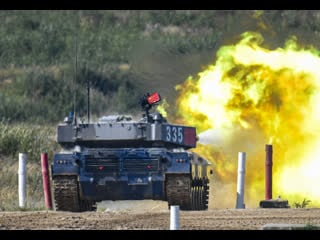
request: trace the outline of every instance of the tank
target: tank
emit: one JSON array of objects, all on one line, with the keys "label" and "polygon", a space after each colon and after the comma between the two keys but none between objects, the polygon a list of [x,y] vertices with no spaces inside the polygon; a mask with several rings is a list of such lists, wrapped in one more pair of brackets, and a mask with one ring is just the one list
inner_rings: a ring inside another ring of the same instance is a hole
[{"label": "tank", "polygon": [[158,92],[143,95],[140,102],[143,112],[141,120],[133,120],[132,116],[120,115],[103,116],[98,121],[91,123],[78,122],[72,112],[57,127],[57,141],[62,150],[54,154],[51,166],[51,176],[53,184],[54,203],[56,211],[69,211],[73,212],[92,211],[96,210],[97,203],[106,200],[156,200],[167,201],[169,207],[177,204],[181,210],[207,210],[209,197],[209,181],[212,171],[210,162],[190,150],[196,147],[197,138],[196,127],[171,124],[157,111],[150,112],[153,106],[161,102],[161,97]]}]

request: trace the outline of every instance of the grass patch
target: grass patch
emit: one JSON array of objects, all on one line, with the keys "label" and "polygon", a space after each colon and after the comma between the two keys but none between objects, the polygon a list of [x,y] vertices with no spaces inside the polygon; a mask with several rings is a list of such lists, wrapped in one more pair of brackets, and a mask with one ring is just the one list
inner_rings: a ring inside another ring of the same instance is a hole
[{"label": "grass patch", "polygon": [[295,208],[306,208],[308,204],[309,205],[311,202],[312,201],[305,198],[300,202],[295,202],[294,205]]},{"label": "grass patch", "polygon": [[[46,152],[48,153],[49,166],[51,165],[51,161],[54,152],[58,151],[58,146],[55,141],[55,128],[45,127],[36,125],[24,125],[26,124],[17,125],[9,124],[5,122],[0,122],[0,211],[33,210],[41,210],[45,209],[45,205],[41,164],[41,153]],[[19,207],[18,178],[19,156],[19,152],[27,154],[26,169],[27,178],[26,181],[26,204],[23,209]]]}]

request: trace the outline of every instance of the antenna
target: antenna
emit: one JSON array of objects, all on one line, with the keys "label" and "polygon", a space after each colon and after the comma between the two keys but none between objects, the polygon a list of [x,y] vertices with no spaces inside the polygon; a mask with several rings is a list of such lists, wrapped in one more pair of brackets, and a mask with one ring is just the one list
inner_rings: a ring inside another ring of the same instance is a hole
[{"label": "antenna", "polygon": [[[77,71],[78,59],[78,40],[79,22],[79,11],[77,11],[75,26],[75,67],[74,74],[73,91],[74,95],[73,104],[73,109],[74,115],[73,113],[74,119],[73,117],[73,122],[75,125],[77,124],[76,119],[76,89],[77,75],[78,69]],[[88,123],[90,123],[90,81],[88,77],[87,82],[87,115]]]},{"label": "antenna", "polygon": [[90,122],[90,81],[88,77],[87,79],[87,118],[89,124]]},{"label": "antenna", "polygon": [[77,68],[78,48],[78,44],[77,37],[78,39],[79,21],[79,16],[77,11],[75,26],[75,64],[74,73],[73,88],[73,92],[74,96],[73,101],[73,109],[74,115],[73,113],[74,119],[73,117],[73,122],[75,125],[77,124],[76,119],[77,118],[76,111],[76,90],[77,72]]}]

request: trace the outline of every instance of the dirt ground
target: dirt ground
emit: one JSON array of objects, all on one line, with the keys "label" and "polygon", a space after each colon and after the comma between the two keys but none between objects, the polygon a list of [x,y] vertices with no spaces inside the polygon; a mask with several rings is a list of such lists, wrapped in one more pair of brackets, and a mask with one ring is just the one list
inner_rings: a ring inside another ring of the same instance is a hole
[{"label": "dirt ground", "polygon": [[[26,211],[0,212],[0,230],[170,230],[170,211],[167,206],[166,202],[147,200],[142,201],[106,201],[100,204],[96,212],[70,213],[72,212],[58,212],[53,210],[43,211]],[[261,230],[265,224],[305,224],[311,226],[320,224],[320,208],[286,208],[278,209],[274,208],[230,209],[210,209],[206,211],[179,211],[178,222],[180,230]]]}]

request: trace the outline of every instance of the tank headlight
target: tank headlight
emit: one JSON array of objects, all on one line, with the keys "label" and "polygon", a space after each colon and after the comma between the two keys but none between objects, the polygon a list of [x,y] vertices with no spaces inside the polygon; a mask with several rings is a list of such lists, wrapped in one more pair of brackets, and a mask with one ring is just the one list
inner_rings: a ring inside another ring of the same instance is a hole
[{"label": "tank headlight", "polygon": [[187,161],[184,159],[176,159],[176,162],[179,163],[185,163]]}]

